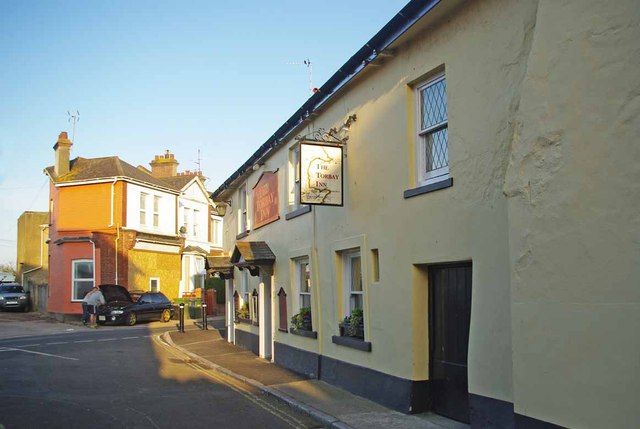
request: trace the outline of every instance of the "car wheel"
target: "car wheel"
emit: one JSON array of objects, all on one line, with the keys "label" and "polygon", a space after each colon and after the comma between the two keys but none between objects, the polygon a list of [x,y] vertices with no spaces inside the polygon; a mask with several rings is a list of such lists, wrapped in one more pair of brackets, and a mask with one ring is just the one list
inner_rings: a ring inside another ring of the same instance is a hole
[{"label": "car wheel", "polygon": [[160,320],[165,323],[169,322],[171,318],[171,315],[170,310],[166,309],[162,311],[161,318]]},{"label": "car wheel", "polygon": [[27,313],[28,311],[29,313],[29,306],[25,306],[23,309],[23,312]]},{"label": "car wheel", "polygon": [[136,324],[137,320],[136,314],[132,312],[128,315],[127,321],[127,325],[132,326]]}]

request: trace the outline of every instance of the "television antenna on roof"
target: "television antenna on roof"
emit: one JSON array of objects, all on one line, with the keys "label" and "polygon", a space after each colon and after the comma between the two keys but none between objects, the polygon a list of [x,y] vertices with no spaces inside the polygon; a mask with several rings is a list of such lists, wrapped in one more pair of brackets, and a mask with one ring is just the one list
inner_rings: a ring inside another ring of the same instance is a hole
[{"label": "television antenna on roof", "polygon": [[287,64],[292,65],[301,65],[306,67],[307,69],[309,86],[309,90],[312,95],[318,91],[318,88],[313,87],[313,65],[312,61],[308,58],[300,62],[297,61],[287,62]]},{"label": "television antenna on roof", "polygon": [[77,121],[78,123],[80,119],[80,115],[78,110],[76,110],[75,114],[70,113],[69,109],[67,112],[68,118],[68,122],[72,123],[72,142],[75,142],[75,135]]}]

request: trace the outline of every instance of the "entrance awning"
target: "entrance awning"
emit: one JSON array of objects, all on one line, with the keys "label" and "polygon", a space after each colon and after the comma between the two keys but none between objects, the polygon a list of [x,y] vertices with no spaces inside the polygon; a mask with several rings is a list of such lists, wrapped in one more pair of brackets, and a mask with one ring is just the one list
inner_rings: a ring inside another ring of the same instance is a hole
[{"label": "entrance awning", "polygon": [[208,274],[212,276],[218,274],[221,278],[225,279],[229,279],[233,278],[234,267],[231,262],[228,256],[206,256],[206,269]]},{"label": "entrance awning", "polygon": [[248,268],[251,275],[256,276],[259,274],[259,269],[270,273],[276,258],[274,254],[265,241],[245,241],[241,242],[237,242],[233,251],[230,262],[240,269]]}]

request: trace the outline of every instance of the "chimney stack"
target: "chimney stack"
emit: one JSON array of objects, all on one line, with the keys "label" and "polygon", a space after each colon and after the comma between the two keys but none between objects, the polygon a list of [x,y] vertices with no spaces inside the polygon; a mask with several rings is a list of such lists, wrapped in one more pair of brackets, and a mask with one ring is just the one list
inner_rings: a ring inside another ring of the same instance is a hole
[{"label": "chimney stack", "polygon": [[178,162],[170,151],[166,150],[164,155],[156,155],[154,161],[153,159],[150,163],[152,175],[158,178],[175,177],[177,173]]},{"label": "chimney stack", "polygon": [[53,148],[55,153],[55,161],[54,168],[56,176],[61,176],[69,172],[70,168],[70,153],[72,142],[68,138],[67,132],[62,131],[59,135],[58,139]]}]

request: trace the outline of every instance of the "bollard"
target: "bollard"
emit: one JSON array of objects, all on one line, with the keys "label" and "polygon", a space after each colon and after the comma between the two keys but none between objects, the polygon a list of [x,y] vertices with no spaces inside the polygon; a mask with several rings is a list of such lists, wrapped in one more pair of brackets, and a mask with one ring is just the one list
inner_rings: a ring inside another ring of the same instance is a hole
[{"label": "bollard", "polygon": [[201,308],[202,306],[202,329],[204,330],[208,330],[207,323],[207,319],[206,310],[207,304],[203,302],[202,302]]},{"label": "bollard", "polygon": [[180,303],[179,306],[179,323],[178,328],[179,332],[183,333],[185,332],[184,327],[184,303]]}]

